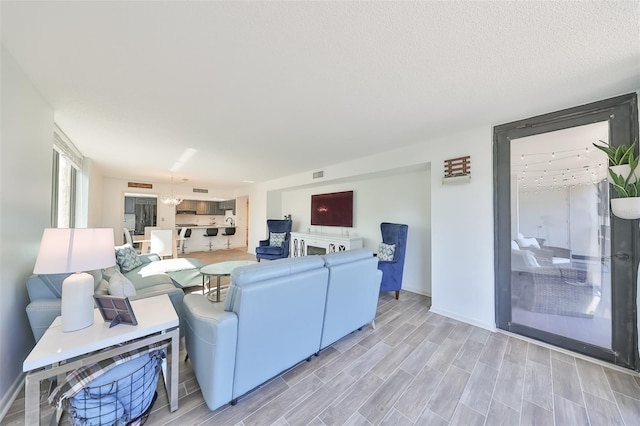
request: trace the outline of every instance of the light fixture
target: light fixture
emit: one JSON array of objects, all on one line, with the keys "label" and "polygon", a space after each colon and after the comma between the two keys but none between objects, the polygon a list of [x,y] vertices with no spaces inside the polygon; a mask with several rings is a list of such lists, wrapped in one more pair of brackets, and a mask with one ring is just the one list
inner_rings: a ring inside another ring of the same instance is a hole
[{"label": "light fixture", "polygon": [[71,273],[62,283],[61,307],[62,323],[62,332],[70,332],[85,328],[93,324],[94,312],[94,277],[85,272],[115,266],[114,233],[112,228],[83,229],[77,228],[49,228],[44,230],[39,251],[34,268],[34,274],[48,274]]},{"label": "light fixture", "polygon": [[173,184],[173,175],[171,178],[171,186],[170,195],[165,195],[160,197],[160,201],[164,204],[168,205],[177,206],[183,201],[182,198],[175,194],[174,195]]}]

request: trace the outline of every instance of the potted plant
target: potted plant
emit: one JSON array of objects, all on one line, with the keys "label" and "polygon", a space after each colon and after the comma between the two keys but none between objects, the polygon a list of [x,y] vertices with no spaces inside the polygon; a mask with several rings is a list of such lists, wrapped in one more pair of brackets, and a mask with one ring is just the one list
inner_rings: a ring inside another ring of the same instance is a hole
[{"label": "potted plant", "polygon": [[[618,175],[622,175],[625,179],[629,177],[629,182],[634,183],[640,179],[640,172],[637,168],[639,158],[635,158],[633,153],[635,145],[635,141],[630,147],[624,144],[612,147],[605,142],[600,140],[598,141],[605,145],[600,145],[593,143],[594,146],[607,154],[609,161],[609,170]],[[612,180],[609,178],[609,182],[613,184]],[[635,170],[635,173],[631,170]]]},{"label": "potted plant", "polygon": [[618,217],[625,219],[636,219],[640,218],[640,179],[638,167],[640,161],[640,157],[636,158],[633,153],[635,142],[631,146],[621,145],[612,147],[603,141],[599,141],[605,145],[592,144],[597,148],[606,153],[610,163],[608,169],[609,174],[608,179],[611,184],[618,195],[618,198],[611,198],[611,212]]},{"label": "potted plant", "polygon": [[609,172],[614,190],[616,191],[619,197],[611,199],[611,210],[614,215],[624,219],[636,219],[640,218],[640,180],[632,183],[630,180],[631,176],[636,170],[638,163],[636,159],[635,165],[631,167],[631,173],[625,177],[623,175],[617,174],[610,168]]}]

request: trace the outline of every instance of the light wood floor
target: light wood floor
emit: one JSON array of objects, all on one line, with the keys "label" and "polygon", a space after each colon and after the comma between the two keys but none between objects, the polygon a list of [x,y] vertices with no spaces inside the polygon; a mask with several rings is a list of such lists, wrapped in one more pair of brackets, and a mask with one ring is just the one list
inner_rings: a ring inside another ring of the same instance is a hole
[{"label": "light wood floor", "polygon": [[[381,293],[374,331],[369,325],[347,336],[324,350],[309,362],[304,361],[240,398],[236,406],[225,406],[211,412],[204,402],[189,361],[184,362],[184,349],[180,362],[179,410],[169,413],[164,387],[158,385],[158,399],[148,420],[147,425],[303,425],[378,424],[401,425],[636,425],[640,424],[640,380],[636,374],[628,374],[509,336],[491,332],[432,313],[429,298],[403,291],[398,302],[388,293]],[[21,394],[3,421],[3,425],[22,424],[24,401]],[[193,253],[191,257],[210,256]],[[43,400],[47,393],[43,386]]]}]

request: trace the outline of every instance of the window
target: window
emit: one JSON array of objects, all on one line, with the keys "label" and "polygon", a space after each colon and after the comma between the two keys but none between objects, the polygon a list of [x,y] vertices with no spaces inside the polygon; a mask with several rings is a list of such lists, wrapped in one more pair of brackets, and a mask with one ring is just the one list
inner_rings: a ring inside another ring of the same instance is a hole
[{"label": "window", "polygon": [[71,228],[75,226],[77,195],[77,187],[78,173],[82,167],[82,156],[77,149],[65,134],[64,134],[56,124],[54,133],[52,179],[52,215],[51,219],[52,227],[57,228]]}]

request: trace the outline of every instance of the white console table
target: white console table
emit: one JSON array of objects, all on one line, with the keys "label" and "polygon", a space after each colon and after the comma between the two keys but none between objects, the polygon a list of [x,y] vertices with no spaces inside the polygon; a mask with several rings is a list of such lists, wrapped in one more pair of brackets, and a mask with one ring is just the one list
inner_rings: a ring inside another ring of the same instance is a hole
[{"label": "white console table", "polygon": [[[126,352],[158,343],[165,343],[169,347],[168,360],[163,361],[163,375],[169,401],[169,408],[171,412],[178,409],[178,396],[179,318],[168,296],[160,295],[130,302],[138,321],[136,326],[123,324],[110,328],[109,323],[104,321],[97,309],[94,310],[94,323],[89,327],[73,332],[61,332],[61,317],[57,317],[41,338],[23,363],[23,371],[27,373],[25,381],[25,425],[40,425],[40,381]],[[59,420],[58,413],[54,413],[53,423]]]},{"label": "white console table", "polygon": [[324,234],[302,233],[291,232],[290,251],[291,257],[297,257],[318,254],[324,254],[355,249],[364,247],[362,238],[356,237],[345,237],[337,235]]}]

